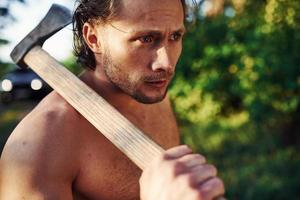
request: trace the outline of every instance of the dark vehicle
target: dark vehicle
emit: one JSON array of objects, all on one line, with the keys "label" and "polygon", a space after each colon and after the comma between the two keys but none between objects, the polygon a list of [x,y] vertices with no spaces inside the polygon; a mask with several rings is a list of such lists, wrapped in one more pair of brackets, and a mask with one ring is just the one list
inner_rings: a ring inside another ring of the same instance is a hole
[{"label": "dark vehicle", "polygon": [[34,72],[30,69],[22,69],[18,68],[8,73],[0,79],[0,99],[2,103],[9,103],[15,100],[26,99],[33,99],[38,100],[42,98],[46,95],[51,91],[51,88]]}]

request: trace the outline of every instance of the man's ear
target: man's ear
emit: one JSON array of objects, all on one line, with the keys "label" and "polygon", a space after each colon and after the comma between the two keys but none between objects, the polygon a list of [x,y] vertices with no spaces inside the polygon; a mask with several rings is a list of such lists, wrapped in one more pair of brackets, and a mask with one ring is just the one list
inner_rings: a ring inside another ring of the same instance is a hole
[{"label": "man's ear", "polygon": [[86,43],[89,47],[94,53],[101,53],[101,45],[99,35],[97,33],[96,27],[93,25],[87,22],[83,25],[82,35],[83,34],[84,39]]}]

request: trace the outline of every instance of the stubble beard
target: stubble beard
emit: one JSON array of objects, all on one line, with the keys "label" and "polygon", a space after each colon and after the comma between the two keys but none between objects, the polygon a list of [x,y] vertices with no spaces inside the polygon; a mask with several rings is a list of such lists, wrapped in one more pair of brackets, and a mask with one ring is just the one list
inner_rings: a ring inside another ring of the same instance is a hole
[{"label": "stubble beard", "polygon": [[102,55],[102,60],[104,72],[109,81],[116,87],[120,89],[120,90],[133,98],[137,101],[141,103],[147,104],[151,104],[161,102],[165,97],[167,93],[167,87],[165,90],[163,94],[152,97],[148,96],[142,92],[138,90],[139,86],[145,82],[143,81],[162,77],[173,77],[173,72],[161,72],[155,75],[144,77],[140,76],[138,77],[123,70],[121,70],[125,67],[120,64],[118,64],[114,63],[111,57],[109,52],[107,52]]}]

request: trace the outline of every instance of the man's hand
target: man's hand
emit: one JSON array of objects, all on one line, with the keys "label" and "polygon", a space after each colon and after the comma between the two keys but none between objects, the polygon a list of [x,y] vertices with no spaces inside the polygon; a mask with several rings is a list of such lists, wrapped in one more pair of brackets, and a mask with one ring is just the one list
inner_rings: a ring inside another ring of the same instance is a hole
[{"label": "man's hand", "polygon": [[141,195],[141,200],[212,200],[224,194],[224,186],[222,181],[216,176],[217,172],[216,168],[212,165],[207,164],[205,158],[198,154],[193,154],[191,149],[184,145],[172,148],[168,150],[159,158],[155,159],[149,167],[144,170],[140,179]]}]

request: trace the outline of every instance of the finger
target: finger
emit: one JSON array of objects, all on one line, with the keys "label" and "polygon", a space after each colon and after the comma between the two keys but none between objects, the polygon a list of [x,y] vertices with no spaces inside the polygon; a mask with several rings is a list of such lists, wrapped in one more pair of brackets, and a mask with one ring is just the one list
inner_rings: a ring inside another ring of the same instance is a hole
[{"label": "finger", "polygon": [[223,182],[218,178],[216,177],[208,180],[199,187],[200,192],[201,190],[201,195],[203,198],[203,200],[209,200],[214,199],[223,195],[224,195],[225,190]]},{"label": "finger", "polygon": [[180,158],[179,157],[179,162],[183,163],[187,168],[192,168],[199,165],[204,164],[206,161],[205,157],[201,156],[203,155],[197,154],[189,154],[184,156]]},{"label": "finger", "polygon": [[207,180],[216,176],[217,174],[217,170],[213,165],[209,165],[208,164],[204,165],[200,165],[195,167],[191,169],[191,184],[194,186],[198,186],[205,182]]},{"label": "finger", "polygon": [[164,155],[164,159],[174,159],[184,156],[184,155],[192,153],[192,150],[186,145],[180,145],[182,146],[177,146],[167,150],[168,151],[165,151]]}]

